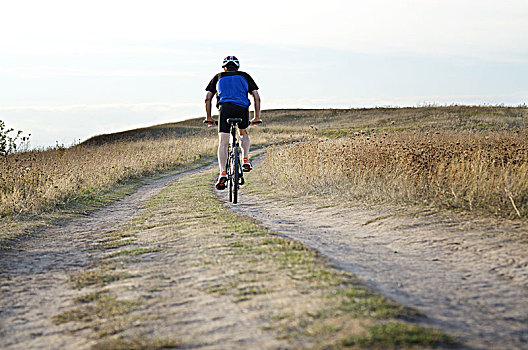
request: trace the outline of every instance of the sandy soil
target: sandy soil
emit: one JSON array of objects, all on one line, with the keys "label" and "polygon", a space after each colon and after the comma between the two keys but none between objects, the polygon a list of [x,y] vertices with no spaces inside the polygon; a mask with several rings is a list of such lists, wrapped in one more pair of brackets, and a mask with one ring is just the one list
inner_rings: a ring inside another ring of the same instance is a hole
[{"label": "sandy soil", "polygon": [[0,250],[0,293],[2,304],[0,311],[0,349],[34,349],[85,348],[92,344],[85,339],[70,333],[70,327],[62,325],[58,326],[54,325],[51,318],[70,304],[74,298],[79,296],[80,292],[71,288],[70,279],[72,274],[93,262],[99,256],[92,250],[96,241],[106,233],[118,227],[140,211],[143,203],[156,194],[181,175],[174,175],[151,181],[138,189],[138,191],[122,200],[100,210],[89,216],[67,219],[58,225],[43,229],[22,241],[13,250]]},{"label": "sandy soil", "polygon": [[340,267],[352,272],[380,292],[405,305],[415,307],[427,315],[427,324],[460,337],[469,347],[477,349],[528,349],[528,226],[523,224],[436,213],[422,209],[411,215],[409,209],[373,209],[367,210],[349,205],[332,203],[316,197],[280,198],[280,194],[262,195],[249,194],[242,190],[239,204],[233,205],[227,202],[225,193],[218,194],[232,210],[259,220],[266,227],[287,237],[298,240],[319,251]]}]

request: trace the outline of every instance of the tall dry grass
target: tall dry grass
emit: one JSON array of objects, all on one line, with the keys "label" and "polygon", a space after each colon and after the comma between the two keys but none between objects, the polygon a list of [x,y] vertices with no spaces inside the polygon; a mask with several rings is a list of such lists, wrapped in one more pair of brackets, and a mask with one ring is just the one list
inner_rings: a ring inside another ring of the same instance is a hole
[{"label": "tall dry grass", "polygon": [[326,140],[314,137],[290,146],[269,148],[259,175],[271,185],[294,192],[331,193],[348,199],[373,201],[381,203],[396,202],[427,203],[446,208],[458,208],[511,218],[528,217],[528,130],[505,131],[495,132],[454,131],[424,132],[399,132],[380,135],[359,133],[351,137]]},{"label": "tall dry grass", "polygon": [[6,159],[0,159],[0,216],[16,214],[35,214],[82,197],[96,194],[130,178],[143,176],[191,162],[199,156],[214,154],[217,141],[215,135],[205,136],[192,136],[184,138],[169,138],[153,140],[146,139],[127,142],[123,141],[90,146],[81,144],[71,148],[59,148],[42,151],[35,151],[11,155]]}]

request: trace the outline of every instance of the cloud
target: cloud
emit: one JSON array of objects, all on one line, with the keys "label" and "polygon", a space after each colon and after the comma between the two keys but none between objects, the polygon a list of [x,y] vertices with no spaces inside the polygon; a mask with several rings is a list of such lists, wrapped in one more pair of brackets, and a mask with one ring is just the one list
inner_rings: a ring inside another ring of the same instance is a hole
[{"label": "cloud", "polygon": [[7,111],[16,112],[20,111],[65,112],[95,111],[102,110],[125,110],[137,112],[152,111],[159,112],[163,112],[177,110],[183,108],[202,107],[202,104],[192,103],[167,103],[149,102],[147,103],[134,103],[128,104],[122,103],[100,104],[83,104],[61,105],[20,106],[0,106],[0,111]]},{"label": "cloud", "polygon": [[312,98],[277,98],[266,101],[266,109],[294,108],[366,108],[388,106],[398,107],[415,106],[434,104],[441,105],[450,105],[454,104],[469,105],[495,105],[504,104],[510,106],[518,106],[526,103],[528,96],[528,90],[511,95],[470,94],[462,95],[427,95],[391,96],[387,95],[374,97],[334,97]]},{"label": "cloud", "polygon": [[150,70],[143,70],[131,69],[127,70],[123,69],[101,69],[79,68],[74,68],[58,66],[28,66],[24,67],[16,66],[14,67],[4,68],[0,68],[0,74],[5,75],[25,76],[36,77],[48,76],[65,77],[188,77],[197,76],[199,73],[195,71],[183,70],[185,71],[167,70],[158,70],[154,69]]},{"label": "cloud", "polygon": [[[227,6],[212,0],[178,2],[166,0],[148,1],[91,1],[85,3],[50,0],[46,1],[12,1],[4,8],[0,17],[0,40],[3,44],[0,52],[7,54],[12,51],[38,49],[42,52],[76,50],[84,53],[83,46],[94,47],[105,44],[108,48],[117,43],[181,40],[193,42],[228,38],[242,42],[275,45],[299,45],[332,48],[357,52],[386,53],[404,52],[429,55],[473,57],[488,60],[526,60],[528,55],[528,43],[525,39],[528,28],[528,7],[525,0],[430,0],[426,1],[406,0],[373,0],[366,2],[338,0],[315,1],[311,0],[269,0],[264,3],[234,1]],[[236,25],[225,25],[219,18],[236,18]]]}]

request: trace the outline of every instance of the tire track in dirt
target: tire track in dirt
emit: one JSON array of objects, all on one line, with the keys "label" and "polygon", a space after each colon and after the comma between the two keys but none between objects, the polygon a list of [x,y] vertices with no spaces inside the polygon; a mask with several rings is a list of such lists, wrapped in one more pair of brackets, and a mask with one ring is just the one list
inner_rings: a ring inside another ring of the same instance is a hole
[{"label": "tire track in dirt", "polygon": [[413,217],[388,211],[383,212],[338,206],[329,206],[320,198],[307,198],[279,200],[248,194],[242,189],[240,203],[236,205],[228,203],[226,191],[217,193],[230,209],[258,220],[266,227],[286,237],[295,239],[319,251],[340,267],[352,272],[376,290],[405,305],[415,307],[427,315],[427,324],[459,336],[466,345],[475,349],[528,349],[528,244],[525,225],[506,223],[500,225],[447,217],[440,214]]}]

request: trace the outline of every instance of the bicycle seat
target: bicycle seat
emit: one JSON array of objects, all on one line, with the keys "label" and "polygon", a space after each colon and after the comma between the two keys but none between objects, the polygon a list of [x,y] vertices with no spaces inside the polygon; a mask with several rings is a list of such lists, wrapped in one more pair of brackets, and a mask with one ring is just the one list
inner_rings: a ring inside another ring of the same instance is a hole
[{"label": "bicycle seat", "polygon": [[228,124],[237,124],[242,122],[242,118],[228,118],[227,120]]}]

